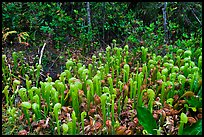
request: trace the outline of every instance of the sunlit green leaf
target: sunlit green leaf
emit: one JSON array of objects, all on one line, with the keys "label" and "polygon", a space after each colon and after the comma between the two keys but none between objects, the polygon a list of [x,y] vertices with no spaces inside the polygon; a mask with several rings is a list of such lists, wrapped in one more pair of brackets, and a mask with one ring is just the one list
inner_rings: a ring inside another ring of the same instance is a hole
[{"label": "sunlit green leaf", "polygon": [[151,134],[155,135],[156,133],[157,126],[156,121],[153,117],[153,116],[148,109],[143,107],[138,107],[137,105],[136,109],[137,111],[137,115],[139,122],[149,134]]}]

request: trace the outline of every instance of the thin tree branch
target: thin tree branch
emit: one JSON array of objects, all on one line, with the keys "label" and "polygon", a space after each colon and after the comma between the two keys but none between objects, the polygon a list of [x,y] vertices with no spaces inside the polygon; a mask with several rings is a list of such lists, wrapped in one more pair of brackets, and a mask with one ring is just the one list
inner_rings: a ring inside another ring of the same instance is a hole
[{"label": "thin tree branch", "polygon": [[42,56],[43,54],[44,48],[46,44],[45,42],[43,46],[43,48],[42,46],[40,57],[39,61],[39,65],[41,65]]},{"label": "thin tree branch", "polygon": [[200,24],[202,27],[202,22],[199,20],[194,11],[194,9],[192,9],[191,12],[192,12],[194,16]]}]

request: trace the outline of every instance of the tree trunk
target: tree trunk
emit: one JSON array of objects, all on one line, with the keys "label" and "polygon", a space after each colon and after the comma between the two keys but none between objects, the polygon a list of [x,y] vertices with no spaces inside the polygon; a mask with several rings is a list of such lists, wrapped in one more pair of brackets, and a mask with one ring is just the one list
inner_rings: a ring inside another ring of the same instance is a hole
[{"label": "tree trunk", "polygon": [[102,12],[103,20],[103,27],[102,25],[103,31],[103,40],[105,40],[105,32],[104,28],[105,20],[105,7],[106,5],[105,4],[107,3],[103,2]]},{"label": "tree trunk", "polygon": [[167,2],[164,3],[164,8],[162,8],[163,13],[164,25],[163,23],[164,27],[164,30],[165,34],[164,43],[167,44],[168,42],[168,35],[167,22],[166,12]]},{"label": "tree trunk", "polygon": [[91,29],[91,21],[90,8],[90,4],[91,3],[87,2],[87,8],[88,22],[88,30],[90,33]]},{"label": "tree trunk", "polygon": [[165,48],[167,47],[165,47],[167,43],[168,45],[168,35],[167,22],[166,12],[167,2],[164,2],[164,8],[162,8],[163,14],[164,24],[163,22],[164,28],[164,34],[165,32],[164,42],[165,46],[163,48],[162,54],[165,55],[166,53]]}]

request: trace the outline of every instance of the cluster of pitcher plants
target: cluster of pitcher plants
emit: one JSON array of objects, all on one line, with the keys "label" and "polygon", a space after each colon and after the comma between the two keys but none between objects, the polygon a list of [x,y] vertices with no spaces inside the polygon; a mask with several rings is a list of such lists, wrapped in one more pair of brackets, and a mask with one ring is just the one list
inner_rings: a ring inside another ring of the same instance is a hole
[{"label": "cluster of pitcher plants", "polygon": [[[52,77],[48,76],[44,82],[39,78],[42,70],[42,66],[38,64],[32,68],[21,67],[22,76],[25,76],[24,83],[13,76],[13,79],[8,79],[12,75],[6,62],[6,56],[2,54],[2,69],[4,86],[2,92],[5,99],[6,111],[10,121],[18,121],[17,112],[17,107],[23,117],[22,122],[28,124],[29,130],[26,130],[27,134],[34,131],[38,133],[34,124],[46,119],[46,128],[50,129],[49,134],[67,135],[86,134],[113,134],[122,135],[149,134],[153,135],[166,134],[176,134],[181,135],[186,133],[185,129],[189,124],[194,125],[202,120],[202,91],[202,54],[201,50],[196,52],[198,59],[195,61],[192,57],[196,56],[189,50],[178,49],[176,52],[168,53],[164,57],[149,52],[147,47],[142,47],[137,49],[136,56],[131,51],[127,45],[122,48],[116,46],[116,41],[114,40],[110,47],[109,45],[104,52],[92,56],[88,64],[82,59],[68,59],[66,63],[66,69],[59,75],[59,79],[53,81]],[[14,65],[12,71],[17,70],[18,64],[15,51],[12,55]],[[175,117],[176,114],[177,122],[174,118],[174,131],[170,131],[168,126],[172,125],[169,119]],[[15,100],[20,97],[19,101]]]}]

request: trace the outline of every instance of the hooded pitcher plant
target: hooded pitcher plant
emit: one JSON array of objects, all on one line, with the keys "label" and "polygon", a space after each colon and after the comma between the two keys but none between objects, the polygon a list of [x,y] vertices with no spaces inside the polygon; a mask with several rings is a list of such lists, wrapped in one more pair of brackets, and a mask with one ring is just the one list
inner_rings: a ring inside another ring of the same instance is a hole
[{"label": "hooded pitcher plant", "polygon": [[151,89],[148,89],[147,91],[149,99],[148,106],[148,108],[152,114],[153,108],[153,104],[155,96],[155,92]]},{"label": "hooded pitcher plant", "polygon": [[42,119],[41,118],[40,105],[36,103],[33,103],[32,106],[32,108],[34,112],[37,119],[38,120]]},{"label": "hooded pitcher plant", "polygon": [[66,65],[66,69],[70,71],[74,64],[75,63],[71,60],[73,59],[69,59],[68,61],[67,59]]},{"label": "hooded pitcher plant", "polygon": [[144,76],[142,72],[140,72],[138,76],[138,103],[140,106],[139,99],[140,101],[141,91],[140,92],[141,88],[140,90],[142,84],[143,78]]},{"label": "hooded pitcher plant", "polygon": [[102,94],[100,98],[101,99],[101,103],[103,118],[103,127],[105,127],[106,119],[106,102],[108,95],[108,93],[103,93],[105,94]]},{"label": "hooded pitcher plant", "polygon": [[54,113],[57,125],[58,136],[59,134],[60,136],[60,129],[58,117],[60,111],[62,106],[61,105],[60,103],[56,103],[54,106]]},{"label": "hooded pitcher plant", "polygon": [[184,123],[185,125],[188,121],[188,117],[186,116],[187,115],[182,112],[180,116],[180,123],[178,131],[178,135],[182,135],[183,133]]},{"label": "hooded pitcher plant", "polygon": [[81,118],[82,128],[82,132],[84,135],[84,119],[87,115],[87,114],[84,110],[81,114]]},{"label": "hooded pitcher plant", "polygon": [[23,102],[24,101],[28,101],[27,92],[26,94],[26,89],[24,88],[22,88],[18,90],[18,92]]},{"label": "hooded pitcher plant", "polygon": [[28,102],[22,102],[21,105],[23,109],[25,115],[27,119],[29,125],[31,125],[30,121],[30,117],[28,111],[31,107],[31,104]]},{"label": "hooded pitcher plant", "polygon": [[112,96],[113,92],[113,81],[111,77],[109,77],[108,80],[108,82],[110,86],[110,93]]},{"label": "hooded pitcher plant", "polygon": [[128,64],[125,64],[124,67],[124,82],[127,83],[129,78],[129,76],[130,68]]},{"label": "hooded pitcher plant", "polygon": [[178,80],[181,85],[181,92],[180,90],[179,95],[183,95],[184,91],[185,84],[186,80],[186,77],[185,76],[180,74],[178,77]]},{"label": "hooded pitcher plant", "polygon": [[2,94],[3,92],[6,98],[6,105],[8,109],[9,103],[9,99],[8,94],[9,96],[9,89],[8,91],[9,86],[7,84],[4,88],[4,91],[3,89]]},{"label": "hooded pitcher plant", "polygon": [[28,91],[31,87],[31,85],[32,81],[28,79],[30,78],[29,77],[26,73],[25,78],[26,76],[26,89],[28,89]]},{"label": "hooded pitcher plant", "polygon": [[68,129],[68,124],[63,123],[62,127],[63,133],[63,135],[67,135],[68,130],[69,128]]},{"label": "hooded pitcher plant", "polygon": [[73,132],[72,130],[73,135],[76,135],[77,133],[77,129],[76,122],[77,118],[75,112],[76,111],[72,111],[72,128]]},{"label": "hooded pitcher plant", "polygon": [[47,107],[47,112],[50,112],[51,111],[50,100],[51,92],[50,94],[52,87],[53,86],[49,83],[46,83],[45,88],[45,97],[48,108]]},{"label": "hooded pitcher plant", "polygon": [[70,86],[70,90],[72,99],[72,105],[77,117],[79,116],[79,106],[78,91],[79,88],[76,83],[75,84],[71,84]]}]

